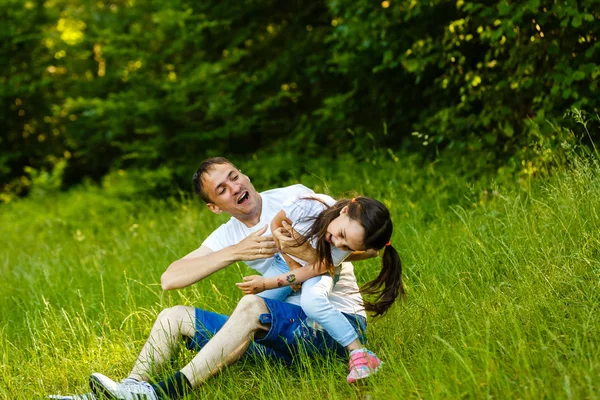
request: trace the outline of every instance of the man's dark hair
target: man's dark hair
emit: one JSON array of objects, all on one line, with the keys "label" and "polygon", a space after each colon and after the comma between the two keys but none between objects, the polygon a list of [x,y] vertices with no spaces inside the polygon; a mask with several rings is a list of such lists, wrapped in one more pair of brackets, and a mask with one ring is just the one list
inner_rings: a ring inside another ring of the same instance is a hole
[{"label": "man's dark hair", "polygon": [[192,180],[193,187],[195,192],[200,199],[206,203],[212,202],[211,201],[208,195],[204,190],[202,178],[203,174],[207,173],[211,170],[214,169],[214,165],[229,164],[233,167],[237,169],[237,167],[227,159],[223,157],[214,157],[206,159],[202,162],[194,174]]}]

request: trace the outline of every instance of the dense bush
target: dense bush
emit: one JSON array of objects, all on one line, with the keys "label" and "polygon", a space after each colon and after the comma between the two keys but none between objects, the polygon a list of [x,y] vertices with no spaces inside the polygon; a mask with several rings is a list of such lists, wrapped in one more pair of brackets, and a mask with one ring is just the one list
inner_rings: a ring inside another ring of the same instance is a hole
[{"label": "dense bush", "polygon": [[532,140],[531,126],[540,126],[535,136],[550,137],[555,133],[549,121],[557,120],[572,106],[598,113],[600,0],[523,1],[427,1],[404,0],[375,2],[363,0],[296,1],[190,2],[183,0],[164,2],[122,0],[93,2],[57,0],[37,1],[1,0],[0,93],[3,133],[0,144],[0,178],[4,192],[27,192],[33,175],[24,171],[48,170],[66,160],[66,168],[61,173],[66,187],[87,176],[98,180],[111,169],[160,168],[186,189],[189,173],[203,156],[219,154],[242,158],[256,153],[277,153],[299,165],[317,155],[333,157],[346,152],[361,160],[371,156],[372,150],[404,147],[428,155],[447,147],[482,165],[508,159]]}]

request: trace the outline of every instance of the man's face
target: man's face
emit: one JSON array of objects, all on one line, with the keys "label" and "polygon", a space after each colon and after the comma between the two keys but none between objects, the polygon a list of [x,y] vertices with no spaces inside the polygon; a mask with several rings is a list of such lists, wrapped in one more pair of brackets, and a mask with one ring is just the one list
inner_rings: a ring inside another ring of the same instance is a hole
[{"label": "man's face", "polygon": [[208,208],[215,213],[225,212],[238,219],[245,220],[260,214],[262,205],[260,196],[256,191],[249,178],[230,164],[215,164],[213,169],[202,175],[203,187],[211,202],[207,203]]}]

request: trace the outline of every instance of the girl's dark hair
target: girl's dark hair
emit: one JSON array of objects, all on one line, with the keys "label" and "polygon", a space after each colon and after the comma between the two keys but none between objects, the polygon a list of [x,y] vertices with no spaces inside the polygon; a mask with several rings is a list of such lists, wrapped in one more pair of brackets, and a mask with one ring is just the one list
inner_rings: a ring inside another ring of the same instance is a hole
[{"label": "girl's dark hair", "polygon": [[[378,276],[373,280],[365,284],[360,290],[362,294],[374,296],[374,301],[364,301],[365,310],[375,312],[375,316],[383,315],[391,306],[399,295],[404,296],[405,292],[402,281],[402,267],[400,258],[397,252],[390,243],[393,227],[389,211],[385,205],[374,199],[366,197],[357,197],[353,199],[345,199],[338,201],[332,206],[328,207],[317,216],[313,218],[313,224],[305,236],[301,239],[299,244],[311,239],[316,239],[316,249],[318,262],[324,263],[329,273],[333,275],[334,268],[331,253],[331,244],[326,240],[327,230],[330,223],[339,216],[342,209],[348,205],[348,216],[361,224],[365,231],[364,244],[365,249],[384,249],[382,259],[382,268]],[[309,198],[311,200],[324,202],[318,199]]]}]

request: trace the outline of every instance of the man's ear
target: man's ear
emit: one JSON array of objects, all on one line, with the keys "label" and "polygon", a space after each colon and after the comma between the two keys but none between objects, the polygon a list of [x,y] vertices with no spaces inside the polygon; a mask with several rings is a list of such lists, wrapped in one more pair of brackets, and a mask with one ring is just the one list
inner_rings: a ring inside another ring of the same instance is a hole
[{"label": "man's ear", "polygon": [[340,211],[340,215],[342,214],[346,214],[348,211],[348,205],[344,206]]},{"label": "man's ear", "polygon": [[212,212],[216,214],[219,214],[223,212],[223,210],[219,207],[213,203],[207,203],[206,205],[208,209]]},{"label": "man's ear", "polygon": [[244,176],[247,180],[251,182],[251,180],[248,176],[243,173],[241,169],[238,169],[239,173]]}]

